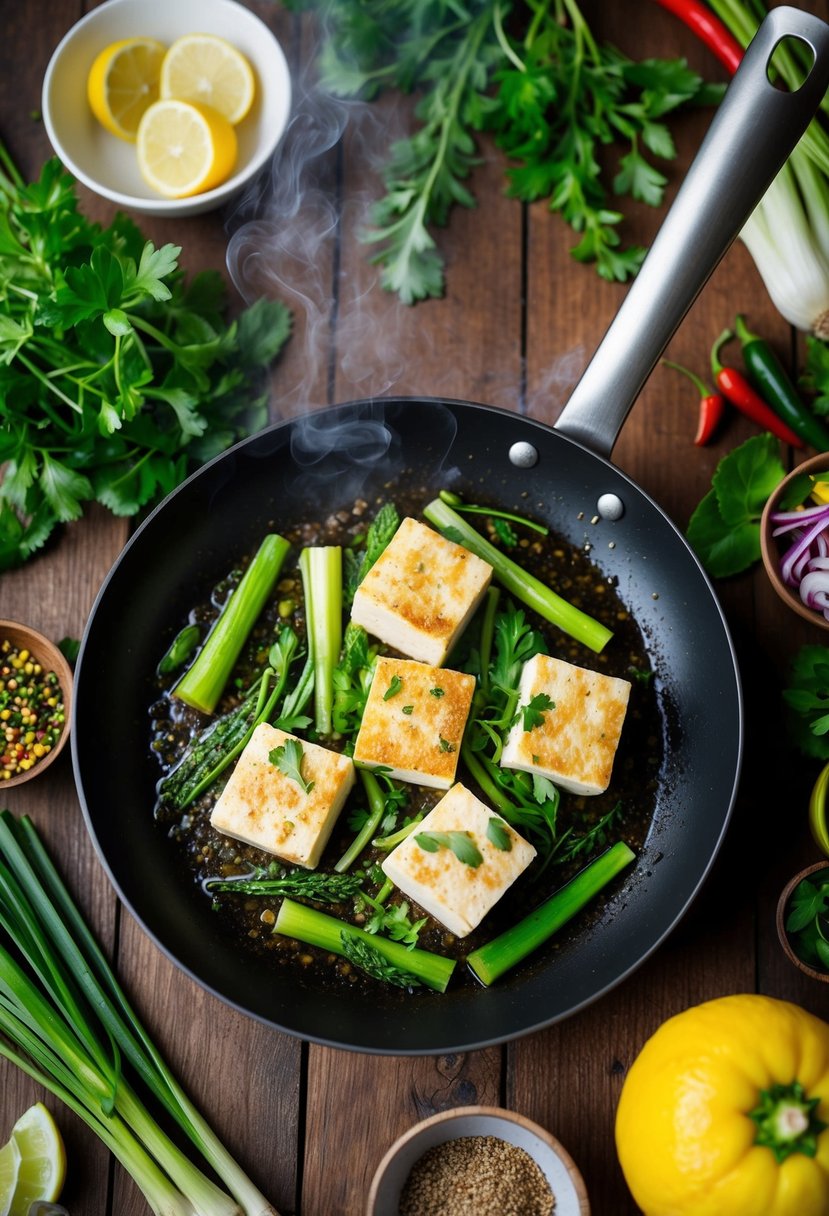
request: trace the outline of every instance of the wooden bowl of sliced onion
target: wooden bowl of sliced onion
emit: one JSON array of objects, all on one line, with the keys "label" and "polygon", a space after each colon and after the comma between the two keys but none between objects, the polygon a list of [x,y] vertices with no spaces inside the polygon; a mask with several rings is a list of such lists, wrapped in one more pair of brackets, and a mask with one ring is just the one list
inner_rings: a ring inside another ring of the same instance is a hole
[{"label": "wooden bowl of sliced onion", "polygon": [[822,629],[829,629],[829,453],[821,453],[801,463],[781,481],[767,501],[762,515],[760,537],[763,563],[772,586],[780,598],[797,614]]}]

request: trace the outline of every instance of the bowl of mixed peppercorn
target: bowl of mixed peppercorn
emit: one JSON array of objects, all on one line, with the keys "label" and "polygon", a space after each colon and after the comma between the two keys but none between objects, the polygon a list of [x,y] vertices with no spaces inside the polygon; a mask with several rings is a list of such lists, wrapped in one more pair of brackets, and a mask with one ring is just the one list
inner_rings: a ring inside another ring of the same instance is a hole
[{"label": "bowl of mixed peppercorn", "polygon": [[469,1106],[442,1111],[425,1119],[404,1133],[388,1150],[373,1177],[365,1216],[485,1216],[589,1216],[590,1210],[586,1189],[578,1168],[562,1145],[545,1129],[524,1116],[508,1109],[484,1106]]},{"label": "bowl of mixed peppercorn", "polygon": [[64,746],[68,735],[73,679],[70,666],[58,647],[37,631],[18,622],[0,620],[0,789],[20,784],[41,773],[53,762]]}]

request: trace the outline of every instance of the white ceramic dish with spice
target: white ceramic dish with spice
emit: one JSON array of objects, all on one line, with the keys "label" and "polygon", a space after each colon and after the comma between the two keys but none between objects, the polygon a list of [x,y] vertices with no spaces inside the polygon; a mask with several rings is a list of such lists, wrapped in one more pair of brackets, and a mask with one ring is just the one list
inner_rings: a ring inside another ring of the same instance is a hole
[{"label": "white ceramic dish with spice", "polygon": [[[271,158],[288,122],[291,102],[291,82],[285,55],[269,28],[249,9],[233,0],[109,0],[93,9],[70,29],[53,53],[44,78],[42,104],[44,122],[52,147],[68,170],[86,186],[120,206],[141,213],[172,217],[198,214],[222,206],[243,189]],[[239,146],[236,168],[228,180],[208,192],[182,199],[163,198],[144,182],[139,169],[135,145],[110,134],[95,119],[87,101],[86,80],[97,53],[115,41],[134,36],[149,36],[167,45],[187,33],[209,33],[223,37],[245,55],[253,68],[257,92],[251,111],[236,128]]]},{"label": "white ceramic dish with spice", "polygon": [[[525,1151],[539,1167],[555,1199],[554,1216],[589,1216],[590,1208],[585,1185],[577,1167],[567,1151],[547,1130],[522,1115],[503,1108],[483,1106],[470,1106],[441,1112],[416,1124],[394,1142],[380,1163],[372,1181],[365,1216],[398,1216],[401,1195],[414,1166],[428,1150],[464,1137],[495,1137]],[[489,1209],[478,1206],[479,1216],[488,1216]],[[451,1216],[448,1205],[444,1216]]]},{"label": "white ceramic dish with spice", "polygon": [[[73,676],[71,667],[58,647],[37,630],[19,622],[3,619],[0,623],[0,648],[5,640],[18,652],[26,650],[41,667],[44,673],[54,672],[58,680],[63,704],[64,724],[60,737],[47,753],[37,760],[30,768],[0,782],[0,791],[21,784],[42,774],[54,761],[63,749],[68,739],[72,700]],[[0,652],[0,667],[4,656]]]}]

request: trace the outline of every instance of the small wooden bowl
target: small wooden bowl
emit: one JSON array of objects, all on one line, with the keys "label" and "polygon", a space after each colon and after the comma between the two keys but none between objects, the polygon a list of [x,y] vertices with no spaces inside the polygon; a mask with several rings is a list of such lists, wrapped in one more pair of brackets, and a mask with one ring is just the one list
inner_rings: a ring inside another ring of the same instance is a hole
[{"label": "small wooden bowl", "polygon": [[781,549],[777,539],[773,535],[771,516],[775,513],[793,481],[804,474],[826,473],[829,478],[829,452],[824,452],[802,462],[780,482],[767,501],[761,516],[760,535],[762,560],[771,585],[781,600],[798,615],[823,630],[829,630],[829,622],[822,613],[806,606],[798,594],[786,585],[780,574]]},{"label": "small wooden bowl", "polygon": [[0,795],[5,790],[25,782],[43,773],[54,761],[63,749],[69,736],[69,727],[72,703],[73,675],[71,667],[57,646],[39,632],[28,626],[18,622],[0,619],[0,643],[5,638],[17,649],[27,649],[46,672],[53,671],[58,677],[64,706],[65,722],[60,738],[50,751],[27,771],[0,782]]},{"label": "small wooden bowl", "polygon": [[829,872],[829,859],[813,864],[795,874],[785,886],[779,898],[776,913],[776,925],[779,941],[789,960],[804,974],[822,983],[829,983],[829,971],[819,970],[802,961],[793,949],[785,926],[789,901],[797,885],[804,879],[808,879],[819,872]]},{"label": "small wooden bowl", "polygon": [[555,1197],[554,1216],[589,1216],[590,1209],[586,1188],[579,1170],[566,1150],[548,1131],[524,1116],[503,1108],[476,1105],[443,1111],[416,1124],[395,1141],[384,1156],[375,1173],[368,1197],[366,1216],[387,1216],[398,1212],[401,1193],[413,1166],[429,1149],[454,1139],[473,1136],[493,1136],[524,1149],[540,1167]]}]

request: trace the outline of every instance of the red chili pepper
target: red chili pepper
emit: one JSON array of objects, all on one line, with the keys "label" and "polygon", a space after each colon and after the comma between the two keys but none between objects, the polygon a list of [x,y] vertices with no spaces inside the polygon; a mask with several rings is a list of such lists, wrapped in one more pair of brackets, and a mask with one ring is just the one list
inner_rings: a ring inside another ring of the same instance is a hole
[{"label": "red chili pepper", "polygon": [[674,362],[663,360],[664,366],[674,369],[688,377],[695,385],[700,393],[699,413],[697,430],[693,441],[696,446],[704,446],[711,440],[721,420],[725,410],[725,399],[721,394],[713,392],[701,379],[688,369]]},{"label": "red chili pepper", "polygon": [[699,0],[656,0],[657,3],[683,21],[716,56],[732,74],[736,71],[744,55],[743,49],[724,24]]},{"label": "red chili pepper", "polygon": [[715,382],[722,393],[734,406],[764,429],[770,431],[777,437],[793,447],[803,448],[803,441],[791,429],[782,422],[769,406],[757,393],[745,377],[736,369],[722,365],[719,355],[720,350],[726,343],[734,338],[734,333],[726,328],[715,342],[711,352],[711,367]]}]

